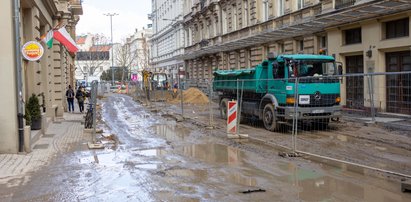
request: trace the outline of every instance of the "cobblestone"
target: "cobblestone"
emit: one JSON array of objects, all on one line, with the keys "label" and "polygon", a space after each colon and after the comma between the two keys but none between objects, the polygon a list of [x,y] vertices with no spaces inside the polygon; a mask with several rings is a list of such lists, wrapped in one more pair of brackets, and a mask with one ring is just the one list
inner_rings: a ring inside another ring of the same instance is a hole
[{"label": "cobblestone", "polygon": [[[24,154],[0,154],[0,184],[8,184],[14,179],[20,178],[28,173],[33,172],[48,164],[57,153],[67,151],[71,144],[80,141],[83,133],[83,126],[81,124],[84,114],[76,113],[65,113],[60,123],[50,123],[45,133],[46,134],[54,134],[54,137],[42,137],[36,142],[32,146],[32,152]],[[45,149],[33,149],[37,145],[42,145],[43,143],[49,146]]]}]

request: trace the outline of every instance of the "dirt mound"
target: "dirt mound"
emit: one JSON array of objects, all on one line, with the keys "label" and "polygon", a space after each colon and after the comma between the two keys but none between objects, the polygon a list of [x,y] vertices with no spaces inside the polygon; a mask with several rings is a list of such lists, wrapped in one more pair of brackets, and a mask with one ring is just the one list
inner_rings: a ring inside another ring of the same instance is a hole
[{"label": "dirt mound", "polygon": [[[183,102],[186,104],[208,104],[209,100],[207,96],[200,90],[196,88],[190,88],[188,89],[183,91]],[[179,93],[176,98],[170,101],[172,103],[176,104],[181,102],[181,97]]]}]

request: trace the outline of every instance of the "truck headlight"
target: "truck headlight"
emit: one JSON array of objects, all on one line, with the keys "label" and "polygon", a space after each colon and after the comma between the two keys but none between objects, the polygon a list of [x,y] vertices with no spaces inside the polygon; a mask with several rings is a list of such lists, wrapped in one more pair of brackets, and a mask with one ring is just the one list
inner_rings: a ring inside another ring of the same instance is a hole
[{"label": "truck headlight", "polygon": [[287,98],[286,99],[286,104],[294,104],[295,102],[295,101],[294,97],[289,97]]},{"label": "truck headlight", "polygon": [[335,100],[336,103],[340,103],[341,102],[341,98],[339,97],[338,96]]}]

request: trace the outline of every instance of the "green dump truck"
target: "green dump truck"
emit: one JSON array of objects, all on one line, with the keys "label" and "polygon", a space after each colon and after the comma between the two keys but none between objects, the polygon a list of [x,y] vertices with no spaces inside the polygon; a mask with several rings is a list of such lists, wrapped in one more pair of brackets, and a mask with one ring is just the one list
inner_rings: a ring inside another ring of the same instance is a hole
[{"label": "green dump truck", "polygon": [[220,70],[214,71],[213,89],[218,92],[220,113],[223,119],[227,119],[227,102],[231,100],[237,100],[237,96],[242,98],[239,104],[241,107],[241,118],[249,117],[262,120],[266,129],[271,131],[278,130],[281,125],[291,123],[295,116],[298,120],[314,122],[326,128],[331,118],[338,118],[341,114],[340,99],[340,80],[338,76],[341,72],[341,66],[337,64],[332,56],[322,55],[294,54],[296,55],[280,55],[276,56],[271,53],[268,58],[253,68],[237,70]]}]

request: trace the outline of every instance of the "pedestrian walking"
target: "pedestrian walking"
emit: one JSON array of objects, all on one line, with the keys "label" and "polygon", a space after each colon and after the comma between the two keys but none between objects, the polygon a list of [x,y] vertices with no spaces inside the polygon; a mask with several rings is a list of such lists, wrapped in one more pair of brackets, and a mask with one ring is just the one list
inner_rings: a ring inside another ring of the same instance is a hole
[{"label": "pedestrian walking", "polygon": [[74,91],[71,86],[70,84],[68,87],[68,91],[67,89],[66,94],[68,105],[68,111],[71,112],[69,113],[74,112],[74,99],[75,95]]},{"label": "pedestrian walking", "polygon": [[85,97],[84,88],[81,86],[80,86],[76,93],[76,98],[78,102],[79,106],[80,113],[83,113],[84,109],[84,103]]}]

